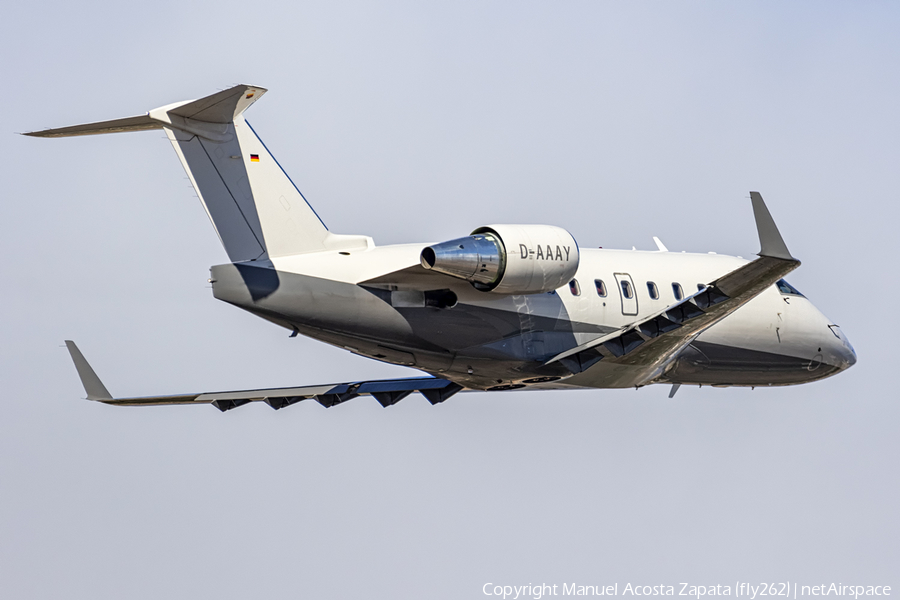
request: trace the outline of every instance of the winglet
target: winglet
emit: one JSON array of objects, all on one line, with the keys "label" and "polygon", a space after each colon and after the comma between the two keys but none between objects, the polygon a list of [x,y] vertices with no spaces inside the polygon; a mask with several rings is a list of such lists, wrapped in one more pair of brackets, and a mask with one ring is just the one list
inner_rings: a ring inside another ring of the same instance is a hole
[{"label": "winglet", "polygon": [[89,400],[102,401],[111,400],[112,397],[108,391],[73,341],[66,340],[65,343],[74,363]]},{"label": "winglet", "polygon": [[790,253],[776,225],[759,192],[751,191],[750,194],[759,236],[761,248],[758,255],[787,260],[796,260]]}]

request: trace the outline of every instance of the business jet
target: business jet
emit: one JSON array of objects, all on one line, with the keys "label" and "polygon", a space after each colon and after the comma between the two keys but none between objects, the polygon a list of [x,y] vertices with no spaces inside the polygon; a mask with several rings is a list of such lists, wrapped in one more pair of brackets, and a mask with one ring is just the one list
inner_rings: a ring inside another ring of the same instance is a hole
[{"label": "business jet", "polygon": [[388,407],[417,391],[435,405],[459,392],[539,389],[639,388],[651,384],[671,385],[670,398],[682,386],[784,386],[820,380],[851,367],[857,356],[844,333],[783,277],[801,265],[790,253],[760,193],[750,193],[761,249],[753,261],[724,255],[669,252],[657,238],[657,252],[580,248],[569,231],[552,225],[490,224],[445,242],[376,246],[371,236],[331,233],[242,114],[267,91],[261,87],[240,85],[203,98],[160,107],[138,116],[33,132],[24,135],[48,138],[162,129],[168,137],[212,223],[231,262],[210,267],[213,296],[286,329],[373,359],[418,369],[425,376],[270,389],[113,398],[72,340],[66,343],[88,399],[112,405],[211,404],[223,411],[257,401],[278,409],[311,398],[327,408],[366,394]]}]

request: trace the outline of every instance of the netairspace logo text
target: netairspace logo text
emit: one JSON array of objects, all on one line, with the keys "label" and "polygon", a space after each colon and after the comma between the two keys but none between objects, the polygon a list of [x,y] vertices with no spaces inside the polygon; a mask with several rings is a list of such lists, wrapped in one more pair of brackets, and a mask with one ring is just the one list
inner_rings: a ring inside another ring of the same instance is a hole
[{"label": "netairspace logo text", "polygon": [[544,597],[555,596],[685,596],[698,600],[706,596],[732,596],[755,600],[771,596],[792,600],[802,597],[833,596],[858,599],[865,596],[891,596],[891,587],[882,585],[847,585],[840,583],[821,583],[813,585],[799,584],[795,582],[767,583],[751,583],[738,581],[733,585],[697,585],[683,582],[675,585],[647,585],[627,583],[621,587],[618,583],[607,585],[586,585],[575,583],[511,585],[496,584],[491,582],[484,584],[482,591],[484,595],[510,600],[527,599],[539,600]]}]

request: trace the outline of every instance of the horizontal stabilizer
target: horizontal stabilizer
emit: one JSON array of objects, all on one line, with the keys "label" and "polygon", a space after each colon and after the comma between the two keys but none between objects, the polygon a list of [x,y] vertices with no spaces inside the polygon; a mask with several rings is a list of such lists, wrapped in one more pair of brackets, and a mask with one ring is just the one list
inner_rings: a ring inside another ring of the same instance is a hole
[{"label": "horizontal stabilizer", "polygon": [[172,126],[171,115],[206,123],[229,124],[264,94],[268,90],[255,86],[239,85],[197,100],[179,103],[160,108],[143,115],[98,122],[25,133],[22,135],[50,138],[162,129],[166,126]]},{"label": "horizontal stabilizer", "polygon": [[170,115],[176,115],[195,120],[212,123],[227,124],[232,122],[236,116],[242,113],[266,92],[265,88],[243,85],[239,85],[166,111]]},{"label": "horizontal stabilizer", "polygon": [[48,138],[91,135],[159,129],[163,129],[163,124],[147,115],[136,116],[92,123],[78,125],[25,133],[23,135]]}]

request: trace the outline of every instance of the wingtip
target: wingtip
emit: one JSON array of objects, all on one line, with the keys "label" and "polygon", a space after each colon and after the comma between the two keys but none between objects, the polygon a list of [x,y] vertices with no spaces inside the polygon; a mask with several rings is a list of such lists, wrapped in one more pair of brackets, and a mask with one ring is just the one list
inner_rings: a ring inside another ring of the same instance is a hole
[{"label": "wingtip", "polygon": [[74,341],[70,340],[65,340],[65,344],[69,352],[86,393],[89,400],[103,401],[112,400],[113,398],[78,348]]}]

